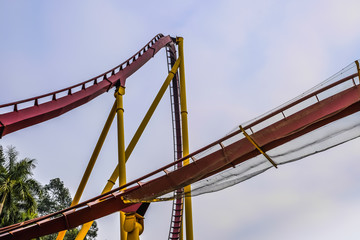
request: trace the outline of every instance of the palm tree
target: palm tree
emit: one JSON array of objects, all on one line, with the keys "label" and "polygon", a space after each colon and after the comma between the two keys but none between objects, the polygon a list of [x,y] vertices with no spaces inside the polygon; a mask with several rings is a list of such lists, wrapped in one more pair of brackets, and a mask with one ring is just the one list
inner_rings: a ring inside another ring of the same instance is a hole
[{"label": "palm tree", "polygon": [[5,226],[32,218],[36,216],[37,209],[36,196],[41,192],[41,185],[34,179],[30,177],[33,175],[32,171],[35,167],[35,159],[26,158],[18,161],[18,153],[15,149],[15,147],[9,146],[5,154],[1,145],[0,146],[0,226]]}]

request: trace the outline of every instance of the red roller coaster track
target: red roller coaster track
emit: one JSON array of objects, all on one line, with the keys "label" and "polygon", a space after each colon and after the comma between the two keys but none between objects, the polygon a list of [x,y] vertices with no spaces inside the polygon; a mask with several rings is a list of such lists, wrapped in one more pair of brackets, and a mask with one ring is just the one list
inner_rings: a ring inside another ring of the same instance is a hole
[{"label": "red roller coaster track", "polygon": [[[230,144],[225,144],[226,141],[243,133],[241,128],[225,137],[195,152],[125,185],[77,205],[52,214],[0,229],[0,239],[29,239],[72,228],[120,210],[125,211],[132,207],[138,207],[136,201],[150,201],[165,194],[201,180],[244,162],[260,154],[258,150],[248,139],[244,138],[234,141]],[[243,127],[245,131],[251,132],[251,138],[260,146],[262,150],[267,151],[306,134],[330,123],[360,111],[360,86],[353,79],[359,77],[357,72],[298,99],[278,109]],[[62,90],[70,92],[61,102],[61,98],[56,100],[56,95],[59,91],[47,95],[55,95],[54,100],[48,103],[36,104],[41,97],[25,100],[34,102],[34,106],[27,109],[17,110],[16,106],[24,101],[8,104],[2,106],[14,106],[14,111],[0,116],[0,120],[3,125],[3,135],[60,115],[89,101],[120,81],[123,86],[125,79],[144,64],[155,53],[162,47],[171,42],[171,38],[158,35],[151,42],[151,46],[147,46],[154,49],[151,54],[144,48],[134,56],[132,62],[128,60],[125,67],[121,65],[93,79],[78,85],[83,86],[90,81],[94,81],[101,76],[104,80],[88,88],[84,87],[76,96],[70,91],[75,86]],[[353,85],[319,101],[318,95],[347,82]],[[285,117],[284,112],[311,98],[315,98],[317,102]],[[256,131],[252,131],[254,127],[279,114],[284,115],[281,119]],[[171,168],[189,157],[193,161],[188,165],[175,170]],[[193,158],[197,154],[205,152],[215,146],[219,149],[197,159]],[[142,61],[136,65],[130,66],[138,61]],[[160,173],[164,174],[159,177],[154,176]],[[146,55],[145,59],[139,60]]]},{"label": "red roller coaster track", "polygon": [[[169,36],[165,36],[159,34],[134,55],[121,64],[110,70],[91,79],[67,88],[63,89],[43,95],[11,103],[0,105],[0,108],[12,108],[11,112],[0,115],[0,138],[5,135],[10,133],[48,120],[59,116],[88,102],[118,84],[125,87],[126,79],[139,69],[157,53],[162,48],[173,42],[173,39]],[[34,105],[20,110],[22,105],[25,105],[29,103]],[[64,93],[67,95],[59,98],[57,96]],[[50,96],[51,100],[47,102],[41,102],[49,98]],[[78,89],[80,91],[73,92]]]}]

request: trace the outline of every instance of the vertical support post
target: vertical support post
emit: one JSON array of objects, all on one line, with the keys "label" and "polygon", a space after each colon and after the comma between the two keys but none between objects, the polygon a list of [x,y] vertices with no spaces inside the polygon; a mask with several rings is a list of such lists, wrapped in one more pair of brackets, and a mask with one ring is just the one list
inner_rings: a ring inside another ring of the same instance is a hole
[{"label": "vertical support post", "polygon": [[[118,142],[118,164],[119,182],[119,186],[126,184],[126,176],[125,161],[126,163],[125,154],[125,149],[124,126],[124,119],[123,96],[125,93],[125,88],[121,86],[117,89],[117,90],[115,94],[117,108],[116,106],[117,120]],[[120,232],[121,240],[126,240],[127,238],[127,234],[124,229],[123,226],[124,226],[125,216],[124,212],[120,212]]]},{"label": "vertical support post", "polygon": [[[113,105],[113,106],[101,133],[88,164],[77,190],[75,195],[71,204],[71,206],[73,206],[79,203],[81,197],[88,180],[95,164],[106,137],[108,133],[115,116],[116,112],[116,101]],[[56,240],[61,240],[65,237],[66,231],[66,230],[59,232],[57,237]]]},{"label": "vertical support post", "polygon": [[[118,177],[119,172],[118,169],[118,165],[117,165],[108,181],[103,190],[101,193],[102,194],[103,194],[111,190],[115,183]],[[83,225],[75,239],[76,240],[83,240],[86,236],[93,223],[93,221],[89,222],[84,224]]]},{"label": "vertical support post", "polygon": [[[181,112],[182,128],[183,152],[183,156],[189,155],[189,146],[188,127],[188,123],[187,114],[188,116],[186,98],[185,73],[184,57],[183,44],[183,38],[181,37],[176,38],[179,50],[180,68],[179,66],[180,74],[180,90]],[[184,188],[185,194],[185,215],[186,237],[187,240],[193,240],[193,232],[192,211],[191,188],[191,186],[189,185]],[[185,166],[189,164],[189,159],[185,159],[183,165]]]},{"label": "vertical support post", "polygon": [[139,237],[142,233],[144,229],[144,218],[140,215],[136,213],[127,213],[126,216],[124,226],[124,228],[128,235],[127,234],[128,239],[126,240],[140,240],[140,237]]},{"label": "vertical support post", "polygon": [[[162,86],[150,107],[133,137],[130,142],[125,152],[125,160],[127,161],[139,140],[142,134],[150,120],[165,92],[171,80],[174,76],[180,64],[180,60],[177,60],[174,65],[164,82]],[[117,165],[103,190],[101,194],[105,193],[111,190],[114,185],[119,175],[118,166]],[[78,234],[75,240],[83,240],[85,237],[93,222],[92,220],[91,222],[85,223]],[[117,102],[116,100],[113,109],[114,117],[116,112],[117,106]]]}]

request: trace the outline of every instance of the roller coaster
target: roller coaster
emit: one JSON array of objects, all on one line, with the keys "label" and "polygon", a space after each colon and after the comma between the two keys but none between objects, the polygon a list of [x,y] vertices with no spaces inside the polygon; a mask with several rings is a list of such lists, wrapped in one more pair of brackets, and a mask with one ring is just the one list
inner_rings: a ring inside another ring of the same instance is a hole
[{"label": "roller coaster", "polygon": [[[83,225],[76,240],[83,239],[95,219],[120,211],[120,229],[121,239],[138,239],[144,228],[144,215],[151,202],[173,200],[173,206],[168,239],[193,239],[191,197],[211,191],[217,191],[253,177],[271,168],[323,151],[360,136],[360,122],[357,114],[360,110],[360,63],[356,61],[312,89],[279,107],[255,119],[240,125],[233,131],[222,138],[192,153],[189,153],[188,130],[183,39],[158,34],[134,55],[119,65],[91,79],[58,91],[19,101],[1,105],[0,124],[0,138],[11,133],[57,117],[88,102],[113,88],[115,89],[115,101],[97,143],[70,207],[61,211],[9,226],[0,229],[0,239],[32,239],[54,233],[59,232],[57,239],[63,239],[66,230]],[[170,91],[175,160],[168,164],[140,178],[126,183],[125,164],[168,87]],[[163,48],[165,49],[168,67],[168,75],[127,148],[124,141],[123,98],[127,79]],[[100,195],[80,203],[80,199],[115,115],[117,119],[118,151],[118,164]],[[119,187],[112,189],[118,177]]]}]

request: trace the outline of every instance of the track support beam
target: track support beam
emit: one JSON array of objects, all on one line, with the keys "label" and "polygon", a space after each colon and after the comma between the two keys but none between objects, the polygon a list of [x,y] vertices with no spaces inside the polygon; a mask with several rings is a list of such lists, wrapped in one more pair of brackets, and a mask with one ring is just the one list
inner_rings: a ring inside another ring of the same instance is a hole
[{"label": "track support beam", "polygon": [[126,213],[124,225],[124,229],[127,233],[127,240],[140,240],[140,237],[139,237],[142,233],[144,229],[144,218],[140,215],[136,213]]},{"label": "track support beam", "polygon": [[277,168],[277,164],[269,157],[267,153],[263,151],[260,147],[247,133],[243,128],[241,125],[239,127],[243,134],[246,138],[266,159],[276,168]]},{"label": "track support beam", "polygon": [[[121,86],[116,90],[115,94],[116,102],[117,123],[118,141],[118,164],[119,182],[119,186],[125,185],[126,183],[126,170],[125,165],[126,161],[125,157],[125,153],[124,120],[123,96],[125,93],[125,88]],[[123,228],[125,219],[125,213],[121,211],[120,212],[120,232],[121,240],[126,240],[127,238],[127,234]]]},{"label": "track support beam", "polygon": [[[179,36],[176,40],[178,45],[179,53],[180,65],[179,69],[180,73],[180,91],[181,111],[182,129],[183,151],[183,156],[189,155],[189,146],[188,125],[188,121],[187,114],[188,116],[187,107],[186,96],[185,73],[184,57],[183,42],[183,38]],[[185,215],[186,237],[187,240],[193,240],[193,230],[192,211],[191,188],[190,184],[184,188],[185,194]],[[189,159],[186,159],[183,163],[184,167],[189,164]]]},{"label": "track support beam", "polygon": [[[107,135],[115,116],[116,112],[116,102],[115,102],[110,112],[106,122],[95,147],[92,155],[87,166],[77,190],[75,195],[71,204],[71,206],[73,206],[79,203],[81,197],[86,185],[94,166]],[[67,230],[59,232],[59,233],[56,239],[57,240],[61,240],[65,237],[66,231]]]},{"label": "track support beam", "polygon": [[[155,111],[157,107],[165,93],[168,86],[176,73],[178,69],[180,64],[179,58],[175,63],[164,82],[147,112],[130,142],[125,152],[125,161],[127,161],[139,140],[146,127]],[[119,176],[118,166],[117,165],[102,192],[103,194],[111,190]],[[75,240],[83,240],[92,225],[93,221],[87,223],[83,225]],[[116,108],[114,107],[114,112],[116,112]],[[116,102],[115,105],[116,107]]]},{"label": "track support beam", "polygon": [[357,71],[359,79],[360,82],[360,65],[358,60],[356,60],[355,63],[357,67]]}]

